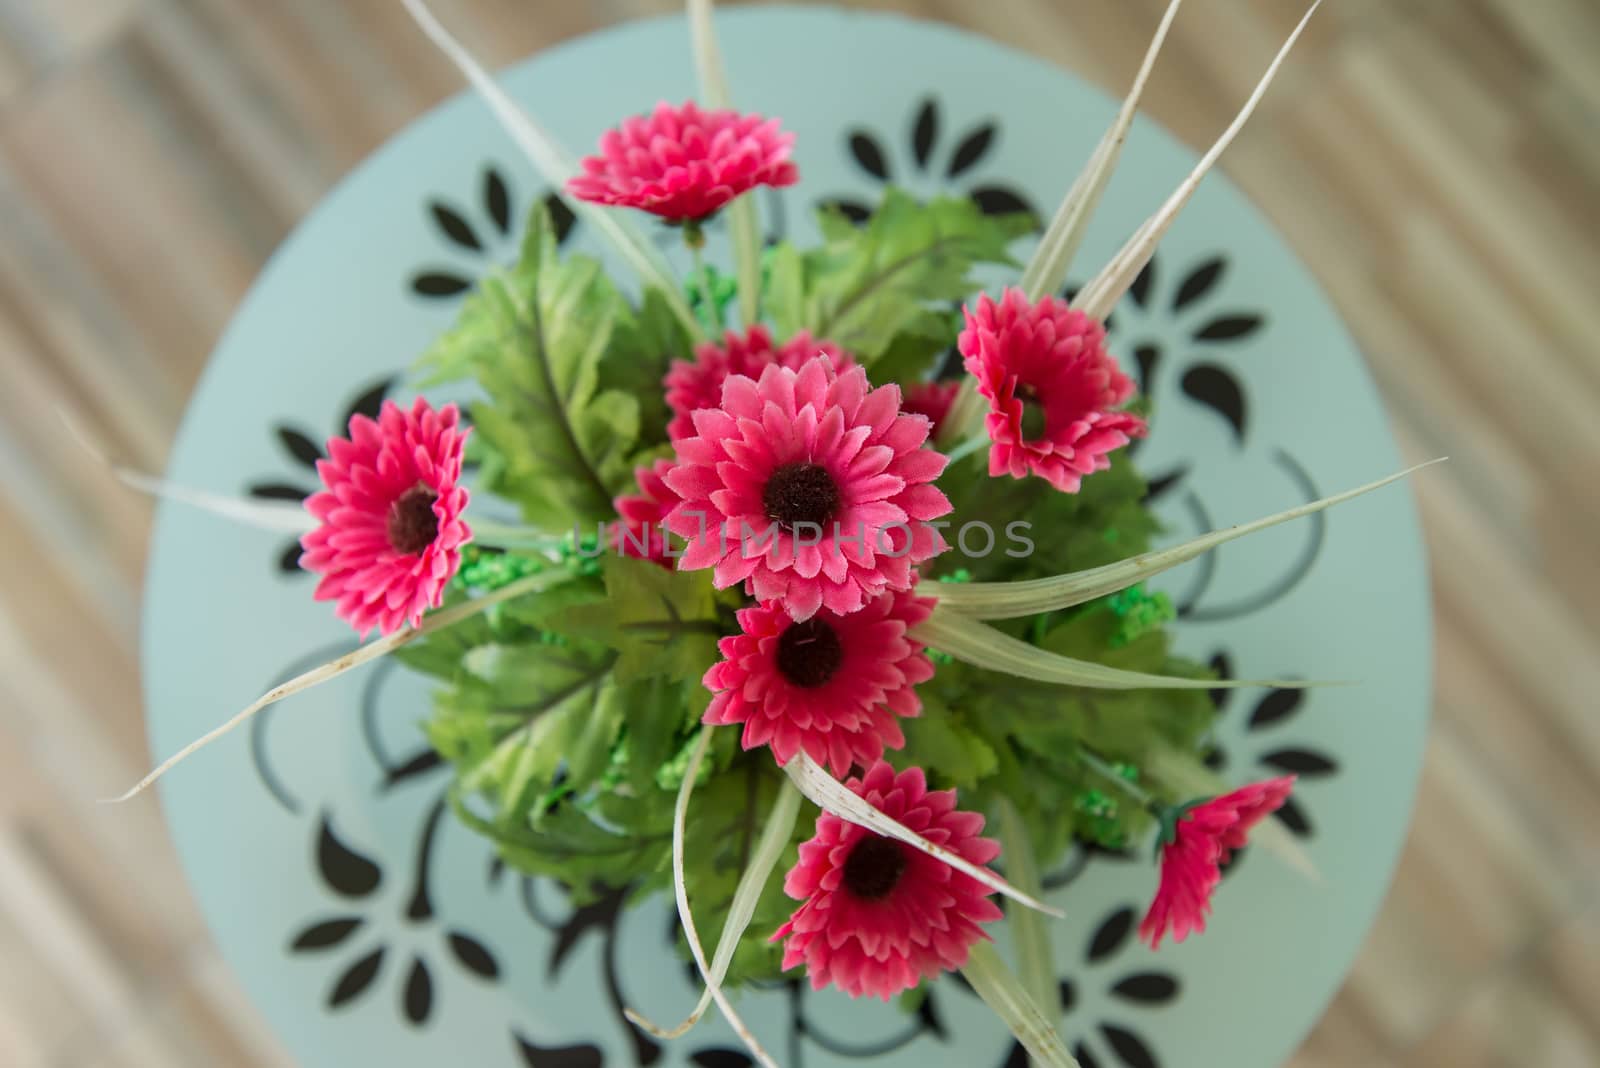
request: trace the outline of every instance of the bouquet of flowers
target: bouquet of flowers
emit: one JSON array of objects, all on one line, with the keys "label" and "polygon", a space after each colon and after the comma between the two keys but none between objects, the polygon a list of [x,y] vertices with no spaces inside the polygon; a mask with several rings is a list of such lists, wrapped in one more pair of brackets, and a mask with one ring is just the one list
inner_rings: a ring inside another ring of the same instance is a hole
[{"label": "bouquet of flowers", "polygon": [[[893,188],[865,221],[824,209],[817,247],[758,246],[754,189],[800,182],[781,121],[731,109],[706,2],[689,3],[705,104],[665,105],[622,122],[576,168],[532,118],[519,110],[416,0],[405,1],[423,27],[458,62],[536,163],[621,253],[637,277],[614,280],[591,258],[561,254],[543,204],[532,213],[517,263],[485,281],[419,363],[418,388],[455,383],[469,406],[388,403],[328,443],[300,560],[340,617],[373,641],[276,689],[165,763],[133,791],[272,702],[389,653],[438,681],[427,737],[454,769],[453,809],[519,870],[559,879],[578,900],[605,892],[671,893],[706,994],[689,1018],[670,1027],[632,1017],[658,1036],[682,1035],[715,1002],[763,1065],[776,1063],[742,1024],[728,990],[800,968],[813,986],[887,999],[958,969],[1041,1065],[1075,1064],[1041,1008],[1055,999],[1038,873],[1079,841],[1117,850],[1154,843],[1150,906],[1139,931],[1152,946],[1202,930],[1223,863],[1291,792],[1293,777],[1230,786],[1204,769],[1214,687],[1307,684],[1219,679],[1169,649],[1170,603],[1144,581],[1230,540],[1372,490],[1393,478],[1164,550],[1126,449],[1152,418],[1106,340],[1104,320],[1267,86],[1288,44],[1237,121],[1108,265],[1074,295],[1057,295],[1129,128],[1144,83],[1179,4],[1171,3],[1129,97],[1025,263],[1012,258],[1033,218],[987,215],[966,199],[919,201]],[[638,216],[679,230],[696,266],[679,279],[637,230]],[[702,260],[706,224],[722,214],[733,239],[731,275]],[[1014,974],[989,944],[1007,897],[1021,966]],[[979,291],[977,269],[1015,272],[998,296]]]}]

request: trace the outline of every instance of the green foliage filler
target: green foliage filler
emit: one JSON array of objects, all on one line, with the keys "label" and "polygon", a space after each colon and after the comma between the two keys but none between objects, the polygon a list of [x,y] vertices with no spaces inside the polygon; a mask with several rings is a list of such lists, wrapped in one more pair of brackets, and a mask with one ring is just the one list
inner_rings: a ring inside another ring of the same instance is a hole
[{"label": "green foliage filler", "polygon": [[[590,258],[560,255],[542,208],[534,213],[518,264],[486,280],[422,362],[432,381],[475,382],[473,455],[481,464],[477,488],[513,504],[541,538],[470,546],[450,593],[455,601],[539,572],[558,576],[552,585],[417,641],[396,654],[438,683],[427,737],[454,768],[453,804],[461,819],[491,838],[510,865],[560,880],[580,903],[614,887],[639,895],[671,889],[672,811],[709,695],[700,679],[718,658],[717,638],[736,632],[742,591],[713,589],[710,571],[681,572],[607,552],[595,525],[614,518],[612,498],[631,489],[633,465],[669,453],[661,379],[672,359],[693,357],[690,341],[658,291],[630,303]],[[938,672],[919,688],[923,715],[904,723],[908,746],[890,761],[924,766],[935,786],[960,789],[963,807],[991,811],[1003,795],[1021,811],[1041,868],[1058,862],[1075,839],[1111,848],[1137,847],[1153,833],[1152,808],[1182,801],[1139,770],[1154,747],[1199,753],[1214,713],[1204,691],[1104,691],[1047,686],[981,670],[930,650]],[[967,200],[918,201],[893,190],[865,226],[824,211],[820,247],[803,250],[781,242],[766,254],[761,310],[779,341],[804,328],[855,353],[874,382],[909,386],[926,376],[957,338],[960,303],[976,292],[975,267],[1009,262],[1008,247],[1028,220],[987,217]],[[1096,566],[1147,550],[1157,525],[1142,503],[1146,485],[1123,454],[1069,495],[1037,479],[990,478],[981,453],[952,465],[939,483],[956,506],[947,533],[954,547],[923,569],[930,582],[1025,579]],[[766,749],[743,752],[737,728],[717,730],[687,817],[686,881],[701,935],[714,946],[740,878],[785,778]],[[999,624],[1007,632],[1054,653],[1138,671],[1203,677],[1202,667],[1173,657],[1163,625],[1173,614],[1165,599],[1136,588],[1070,610]],[[729,982],[776,976],[780,954],[766,939],[793,908],[775,877],[767,883]],[[813,833],[817,810],[805,805],[778,872],[794,863],[796,844]],[[995,530],[994,548],[958,530],[978,520]]]}]

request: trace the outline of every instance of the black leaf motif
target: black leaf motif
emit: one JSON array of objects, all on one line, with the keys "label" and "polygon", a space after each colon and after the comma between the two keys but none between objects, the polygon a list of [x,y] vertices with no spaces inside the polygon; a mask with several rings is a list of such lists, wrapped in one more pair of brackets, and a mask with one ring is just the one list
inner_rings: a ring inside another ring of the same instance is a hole
[{"label": "black leaf motif", "polygon": [[1310,836],[1313,832],[1313,825],[1304,809],[1295,798],[1289,797],[1284,803],[1274,814],[1290,831],[1302,837]]},{"label": "black leaf motif", "polygon": [[550,218],[557,245],[563,245],[573,230],[576,222],[576,215],[563,199],[557,193],[549,193],[543,201]]},{"label": "black leaf motif", "polygon": [[1212,771],[1220,771],[1226,767],[1227,761],[1225,752],[1219,748],[1214,747],[1206,752],[1202,761],[1205,767]]},{"label": "black leaf motif", "polygon": [[930,991],[926,995],[918,1009],[917,1014],[925,1031],[942,1040],[947,1039],[948,1031],[938,1010],[936,997],[934,993]]},{"label": "black leaf motif", "polygon": [[939,122],[938,102],[934,97],[927,97],[918,112],[913,129],[912,143],[914,158],[919,169],[926,169],[934,146],[938,138]]},{"label": "black leaf motif", "polygon": [[1031,1061],[1025,1049],[1020,1042],[1013,1041],[1006,1060],[1001,1064],[1000,1068],[1030,1068]]},{"label": "black leaf motif", "polygon": [[856,201],[839,198],[823,201],[821,206],[825,208],[831,208],[838,211],[852,222],[858,225],[866,222],[872,216],[872,209]]},{"label": "black leaf motif", "polygon": [[467,969],[484,978],[492,980],[497,979],[500,973],[498,963],[490,951],[473,937],[457,932],[453,932],[448,935],[448,943],[457,960]]},{"label": "black leaf motif", "polygon": [[483,246],[475,231],[465,218],[445,204],[435,201],[428,206],[437,225],[452,242],[463,248],[477,252],[483,251]]},{"label": "black leaf motif", "polygon": [[1037,221],[1037,216],[1028,202],[1019,194],[1009,189],[998,186],[981,186],[971,190],[969,196],[978,206],[983,213],[989,215],[999,215],[1017,213],[1025,213]]},{"label": "black leaf motif", "polygon": [[286,426],[279,426],[276,431],[280,441],[291,456],[298,462],[307,467],[314,468],[318,460],[324,458],[321,448],[302,432]]},{"label": "black leaf motif", "polygon": [[405,763],[388,771],[385,780],[385,785],[391,788],[410,779],[418,777],[439,768],[443,764],[443,759],[436,750],[429,748],[419,752]]},{"label": "black leaf motif", "polygon": [[1103,960],[1119,950],[1133,929],[1135,911],[1133,907],[1129,906],[1118,910],[1107,917],[1093,935],[1088,950],[1088,961],[1095,962]]},{"label": "black leaf motif", "polygon": [[953,155],[947,171],[947,178],[954,179],[975,165],[987,152],[996,133],[996,125],[990,121],[980,125],[966,135],[959,144]]},{"label": "black leaf motif", "polygon": [[1130,287],[1129,293],[1137,305],[1141,307],[1147,307],[1150,294],[1156,275],[1156,259],[1152,258],[1141,270]]},{"label": "black leaf motif", "polygon": [[1195,400],[1212,408],[1226,419],[1234,431],[1236,439],[1243,440],[1246,414],[1243,390],[1233,374],[1218,365],[1205,363],[1193,367],[1185,373],[1181,383],[1182,391]]},{"label": "black leaf motif", "polygon": [[1118,1056],[1128,1068],[1160,1068],[1159,1062],[1141,1038],[1129,1031],[1108,1023],[1102,1023],[1101,1032]]},{"label": "black leaf motif", "polygon": [[1159,346],[1152,344],[1145,344],[1137,347],[1134,351],[1134,355],[1140,382],[1141,392],[1147,393],[1153,388],[1154,374],[1159,362],[1161,353]]},{"label": "black leaf motif", "polygon": [[503,178],[495,168],[491,167],[485,170],[483,199],[485,207],[496,226],[503,235],[509,235],[511,231],[512,210],[509,190]]},{"label": "black leaf motif", "polygon": [[889,181],[889,169],[882,150],[877,141],[871,134],[858,130],[851,133],[848,139],[850,153],[859,165],[870,174],[883,181]]},{"label": "black leaf motif", "polygon": [[344,430],[355,415],[362,415],[374,420],[378,418],[383,403],[389,390],[394,384],[394,378],[385,378],[369,388],[352,401],[345,415],[344,424],[340,429]]},{"label": "black leaf motif", "polygon": [[[1217,652],[1209,662],[1209,666],[1219,679],[1230,680],[1235,678],[1230,656],[1225,652]],[[1226,688],[1219,688],[1208,689],[1208,696],[1218,711],[1222,711],[1232,695],[1232,691]]]},{"label": "black leaf motif", "polygon": [[1180,310],[1202,297],[1214,287],[1220,279],[1226,267],[1224,257],[1217,256],[1200,264],[1184,279],[1173,301],[1172,307],[1174,311]]},{"label": "black leaf motif", "polygon": [[741,1051],[730,1049],[707,1049],[691,1055],[691,1062],[701,1068],[748,1068],[755,1063],[753,1059]]},{"label": "black leaf motif", "polygon": [[1331,774],[1338,770],[1337,762],[1330,757],[1320,753],[1298,748],[1286,748],[1269,752],[1260,758],[1263,763],[1285,771],[1311,777],[1316,777]]},{"label": "black leaf motif", "polygon": [[[1169,492],[1188,474],[1189,467],[1185,464],[1163,474],[1150,478],[1147,484],[1144,500],[1148,503],[1156,501]],[[1130,445],[1130,455],[1134,449],[1143,439],[1135,439]]]},{"label": "black leaf motif", "polygon": [[420,295],[432,298],[442,298],[458,295],[471,287],[472,281],[452,273],[436,272],[419,274],[413,278],[411,284],[413,290]]},{"label": "black leaf motif", "polygon": [[1265,727],[1291,717],[1298,713],[1304,701],[1304,690],[1274,689],[1264,696],[1253,710],[1247,724],[1249,730],[1254,730]]},{"label": "black leaf motif", "polygon": [[327,999],[327,1008],[336,1009],[359,997],[372,984],[379,974],[386,950],[380,947],[355,963],[341,975]]},{"label": "black leaf motif", "polygon": [[286,545],[278,561],[279,570],[287,573],[296,574],[302,573],[298,563],[303,551],[299,543],[292,541]]},{"label": "black leaf motif", "polygon": [[1099,1061],[1081,1041],[1074,1045],[1073,1055],[1077,1060],[1081,1068],[1100,1068]]},{"label": "black leaf motif", "polygon": [[537,1046],[519,1035],[513,1035],[524,1062],[529,1068],[604,1068],[604,1057],[600,1049],[592,1045],[584,1045],[548,1048]]},{"label": "black leaf motif", "polygon": [[309,495],[304,488],[290,484],[278,482],[257,482],[249,485],[247,489],[249,496],[257,499],[290,501],[299,503]]},{"label": "black leaf motif", "polygon": [[1249,314],[1218,316],[1193,334],[1194,339],[1198,341],[1226,341],[1240,339],[1253,333],[1261,327],[1263,320],[1261,316]]},{"label": "black leaf motif", "polygon": [[1062,1014],[1070,1014],[1076,1005],[1076,991],[1074,983],[1069,979],[1064,979],[1059,982],[1059,995]]},{"label": "black leaf motif", "polygon": [[420,1026],[425,1023],[431,1013],[433,1001],[433,987],[430,973],[422,958],[415,958],[404,989],[402,1005],[406,1017],[412,1024]]},{"label": "black leaf motif", "polygon": [[358,917],[348,917],[316,923],[302,931],[294,940],[291,946],[292,952],[303,952],[334,947],[342,943],[362,926],[364,921]]},{"label": "black leaf motif", "polygon": [[1161,1004],[1176,998],[1179,988],[1179,982],[1175,977],[1164,973],[1138,973],[1124,978],[1112,987],[1113,995],[1130,1001],[1152,1004]]},{"label": "black leaf motif", "polygon": [[317,848],[317,864],[324,880],[335,892],[347,897],[364,897],[374,892],[380,884],[382,876],[381,868],[371,860],[354,851],[339,840],[333,831],[330,819],[324,815],[321,825]]}]

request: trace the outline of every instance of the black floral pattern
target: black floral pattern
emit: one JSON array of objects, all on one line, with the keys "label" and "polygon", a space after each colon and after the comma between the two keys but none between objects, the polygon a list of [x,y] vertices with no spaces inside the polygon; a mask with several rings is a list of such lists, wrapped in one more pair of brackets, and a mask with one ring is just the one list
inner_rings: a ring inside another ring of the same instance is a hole
[{"label": "black floral pattern", "polygon": [[[256,500],[301,503],[317,489],[316,463],[326,457],[323,445],[293,422],[284,421],[275,424],[270,430],[289,461],[302,470],[292,478],[273,478],[253,481],[246,488],[247,494]],[[346,435],[351,418],[359,414],[374,418],[398,379],[390,376],[363,385],[344,408],[342,418],[332,432],[333,437]],[[292,576],[304,575],[298,564],[301,551],[298,539],[289,539],[278,549],[275,568],[282,574]]]},{"label": "black floral pattern", "polygon": [[[1108,344],[1122,359],[1132,361],[1129,371],[1135,375],[1142,394],[1151,395],[1177,362],[1181,395],[1213,413],[1230,428],[1235,447],[1243,448],[1249,425],[1248,397],[1244,380],[1214,357],[1219,345],[1237,345],[1250,339],[1267,324],[1265,313],[1218,304],[1219,288],[1229,268],[1227,255],[1217,251],[1173,271],[1158,253],[1138,276],[1114,314],[1107,319]],[[1152,501],[1177,487],[1189,472],[1186,464],[1151,477]],[[1184,348],[1179,353],[1170,351],[1173,324]],[[1063,295],[1075,296],[1078,286],[1068,286]],[[1141,441],[1130,444],[1130,454],[1137,455]]]},{"label": "black floral pattern", "polygon": [[[1293,773],[1303,780],[1315,780],[1335,775],[1342,769],[1338,759],[1306,740],[1296,740],[1294,727],[1312,696],[1304,689],[1269,688],[1244,713],[1231,713],[1241,691],[1218,688],[1208,692],[1219,713],[1219,736],[1232,735],[1235,740],[1228,744],[1218,741],[1207,754],[1206,765],[1216,772],[1234,770],[1242,779]],[[1315,835],[1315,825],[1303,793],[1297,790],[1274,815],[1296,836],[1307,840]],[[1220,678],[1235,679],[1231,657],[1225,652],[1217,652],[1209,663]],[[1238,715],[1244,715],[1242,730],[1238,729]]]},{"label": "black floral pattern", "polygon": [[[857,168],[869,179],[883,185],[933,181],[938,186],[965,194],[987,214],[1027,213],[1038,223],[1040,215],[1024,191],[1002,179],[980,177],[1001,135],[999,119],[985,119],[947,139],[943,134],[944,110],[937,96],[928,94],[914,107],[902,157],[882,135],[857,126],[844,134],[844,149]],[[862,223],[872,214],[872,206],[856,197],[845,195],[824,200],[855,222]]]},{"label": "black floral pattern", "polygon": [[[424,207],[439,238],[455,254],[480,261],[486,269],[515,256],[515,237],[519,229],[518,213],[512,189],[498,167],[490,163],[484,168],[476,211],[468,213],[441,197],[430,198]],[[472,288],[482,273],[471,274],[454,267],[430,266],[412,274],[409,289],[418,296],[429,299],[455,299]],[[572,234],[576,221],[575,215],[558,194],[550,191],[541,198],[551,217],[558,245],[564,245]]]},{"label": "black floral pattern", "polygon": [[[1133,937],[1139,917],[1136,907],[1127,903],[1114,909],[1100,921],[1087,942],[1081,965],[1059,983],[1060,1011],[1065,1019],[1063,1037],[1082,1068],[1100,1068],[1104,1065],[1122,1065],[1126,1068],[1161,1068],[1162,1063],[1149,1040],[1130,1019],[1172,1004],[1181,994],[1181,981],[1169,972],[1126,962],[1127,951],[1137,945]],[[1079,990],[1091,984],[1103,990],[1106,998],[1116,1006],[1114,1013],[1101,1013],[1090,1019],[1079,1019]],[[1027,1068],[1030,1060],[1020,1043],[1014,1043],[999,1068]]]},{"label": "black floral pattern", "polygon": [[[383,883],[384,873],[378,862],[342,841],[336,832],[330,816],[324,812],[317,831],[316,868],[327,891],[356,908],[370,903]],[[392,947],[382,942],[358,948],[328,990],[324,1003],[331,1012],[351,1005],[376,989]],[[381,927],[360,912],[343,912],[313,919],[294,936],[289,945],[290,955],[326,955],[354,940],[359,943],[364,931]],[[439,957],[430,968],[429,959],[417,951],[401,967],[398,1005],[402,1019],[412,1027],[426,1026],[434,1011],[436,1001],[434,973]],[[500,976],[500,966],[494,953],[478,938],[457,928],[442,931],[443,958],[481,980],[494,983]],[[436,915],[427,887],[432,846],[445,808],[442,799],[431,808],[424,827],[415,885],[404,914],[409,925],[432,925]]]}]

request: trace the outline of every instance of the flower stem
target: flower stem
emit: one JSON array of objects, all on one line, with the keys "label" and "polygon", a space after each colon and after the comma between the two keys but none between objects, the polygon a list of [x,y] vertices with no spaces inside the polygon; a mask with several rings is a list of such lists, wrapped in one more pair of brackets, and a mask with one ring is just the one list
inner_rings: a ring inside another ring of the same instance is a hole
[{"label": "flower stem", "polygon": [[975,992],[1002,1020],[1027,1051],[1037,1068],[1081,1068],[1078,1061],[1068,1052],[1055,1026],[1046,1019],[1016,976],[1005,964],[992,944],[981,940],[971,947],[968,962],[961,970]]},{"label": "flower stem", "polygon": [[705,242],[704,230],[698,220],[689,220],[684,225],[684,239],[691,253],[700,294],[700,300],[696,312],[702,324],[713,334],[722,328],[721,315],[715,293],[715,278],[710,265],[705,259],[703,253]]},{"label": "flower stem", "polygon": [[1156,800],[1153,796],[1119,773],[1116,769],[1090,750],[1080,747],[1078,754],[1079,760],[1087,767],[1114,783],[1121,789],[1143,805],[1149,806]]},{"label": "flower stem", "polygon": [[[1041,916],[1030,909],[1011,910],[1008,916],[1018,957],[1020,982],[1048,1021],[1054,1023],[1060,1004],[1060,996],[1049,933]],[[1000,835],[1007,874],[1012,884],[1024,892],[1040,898],[1043,892],[1036,861],[1023,819],[1013,803],[1007,797],[999,801]]]},{"label": "flower stem", "polygon": [[989,438],[984,433],[977,433],[961,443],[946,454],[949,465],[953,465],[990,444]]}]

